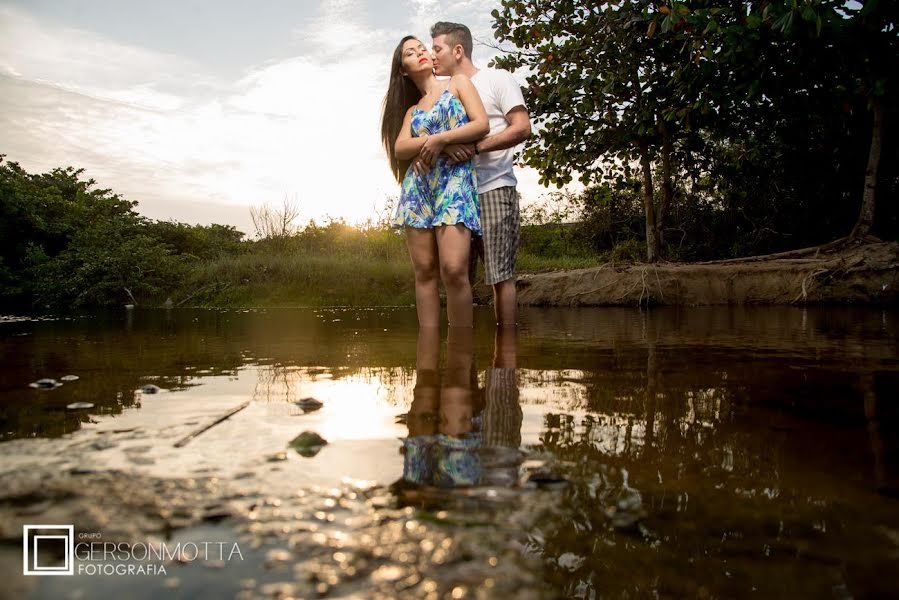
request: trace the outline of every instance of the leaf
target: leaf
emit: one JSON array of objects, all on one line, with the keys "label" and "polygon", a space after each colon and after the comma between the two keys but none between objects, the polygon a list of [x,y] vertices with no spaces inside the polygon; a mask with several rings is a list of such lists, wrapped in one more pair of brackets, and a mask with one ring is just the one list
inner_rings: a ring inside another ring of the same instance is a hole
[{"label": "leaf", "polygon": [[652,38],[655,32],[658,25],[658,16],[651,21],[651,22],[648,28],[647,33],[647,37]]},{"label": "leaf", "polygon": [[859,14],[860,16],[864,17],[869,15],[876,10],[879,0],[869,0],[865,2]]}]

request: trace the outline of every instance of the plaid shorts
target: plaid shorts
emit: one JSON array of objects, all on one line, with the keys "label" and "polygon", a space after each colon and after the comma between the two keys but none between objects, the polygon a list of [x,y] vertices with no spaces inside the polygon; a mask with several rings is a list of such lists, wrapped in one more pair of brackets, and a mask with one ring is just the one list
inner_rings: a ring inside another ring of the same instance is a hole
[{"label": "plaid shorts", "polygon": [[520,220],[518,195],[514,186],[507,186],[479,194],[483,235],[485,274],[485,284],[492,285],[514,278],[516,260],[520,239]]}]

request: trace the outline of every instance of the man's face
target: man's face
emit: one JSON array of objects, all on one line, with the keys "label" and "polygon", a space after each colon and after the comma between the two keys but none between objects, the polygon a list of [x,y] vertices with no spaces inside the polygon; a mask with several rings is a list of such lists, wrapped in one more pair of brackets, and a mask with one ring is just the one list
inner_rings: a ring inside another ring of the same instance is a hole
[{"label": "man's face", "polygon": [[454,54],[452,44],[447,38],[446,33],[433,37],[432,44],[432,56],[435,69],[435,74],[439,76],[452,76],[458,66],[458,62]]}]

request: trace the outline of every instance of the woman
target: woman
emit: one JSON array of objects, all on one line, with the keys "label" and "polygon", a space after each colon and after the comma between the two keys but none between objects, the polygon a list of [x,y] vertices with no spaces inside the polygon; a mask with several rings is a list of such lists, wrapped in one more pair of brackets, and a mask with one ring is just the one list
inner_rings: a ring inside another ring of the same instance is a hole
[{"label": "woman", "polygon": [[[448,80],[439,80],[435,77],[430,53],[416,37],[405,36],[394,52],[389,85],[382,118],[381,133],[393,173],[403,187],[392,225],[405,228],[407,243],[414,269],[417,313],[420,327],[438,327],[440,319],[440,306],[437,283],[438,273],[446,291],[448,322],[453,327],[472,327],[472,290],[467,276],[471,235],[481,233],[479,205],[473,164],[471,160],[451,165],[442,153],[454,144],[473,142],[488,134],[489,126],[485,110],[476,89],[467,77],[459,74]],[[429,172],[419,175],[409,165],[417,155],[431,168]]]}]

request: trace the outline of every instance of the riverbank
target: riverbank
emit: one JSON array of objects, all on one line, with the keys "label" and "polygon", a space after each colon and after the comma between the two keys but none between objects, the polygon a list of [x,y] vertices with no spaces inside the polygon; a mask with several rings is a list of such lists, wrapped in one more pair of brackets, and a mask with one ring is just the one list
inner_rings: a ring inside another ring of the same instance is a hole
[{"label": "riverbank", "polygon": [[862,243],[805,249],[770,256],[696,263],[620,264],[610,262],[597,267],[544,273],[524,273],[518,278],[519,302],[524,305],[560,306],[665,305],[776,304],[854,304],[885,305],[899,303],[899,243],[868,240]]}]

